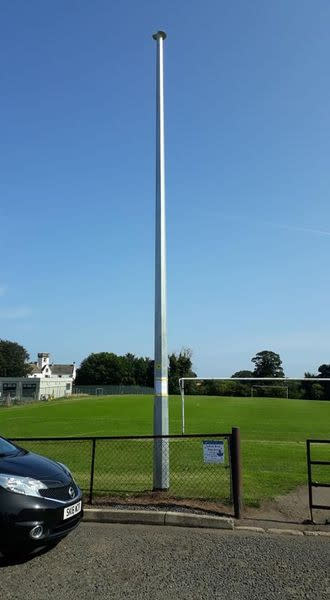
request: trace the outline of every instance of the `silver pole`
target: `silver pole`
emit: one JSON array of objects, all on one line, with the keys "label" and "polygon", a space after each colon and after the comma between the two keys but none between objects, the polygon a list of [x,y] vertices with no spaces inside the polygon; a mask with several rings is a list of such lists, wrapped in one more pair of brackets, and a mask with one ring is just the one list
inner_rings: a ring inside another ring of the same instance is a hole
[{"label": "silver pole", "polygon": [[181,396],[181,410],[182,430],[182,435],[184,435],[185,431],[185,407],[184,388],[184,380],[179,379],[179,384]]},{"label": "silver pole", "polygon": [[[164,149],[164,99],[163,66],[163,42],[166,37],[165,32],[159,31],[153,37],[157,43],[157,79],[156,102],[157,107],[156,116],[156,220],[155,243],[155,329],[154,384],[155,389],[154,404],[154,435],[165,436],[169,434],[168,401],[168,368],[166,290],[166,237],[165,214],[165,172]],[[169,488],[169,439],[154,439],[154,460],[153,485],[155,490],[165,490]]]}]

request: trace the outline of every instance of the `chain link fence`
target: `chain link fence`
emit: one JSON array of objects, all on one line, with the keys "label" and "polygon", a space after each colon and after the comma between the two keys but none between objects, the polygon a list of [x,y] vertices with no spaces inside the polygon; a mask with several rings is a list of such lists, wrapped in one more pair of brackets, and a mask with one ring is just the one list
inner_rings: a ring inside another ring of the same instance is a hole
[{"label": "chain link fence", "polygon": [[[7,384],[8,390],[4,389],[0,396],[0,408],[6,408],[20,405],[33,403],[39,401],[47,401],[61,397],[68,397],[68,391],[64,389],[62,394],[59,396],[51,394],[39,394],[36,388],[36,384],[24,384],[18,391],[16,384],[11,385]],[[99,386],[72,386],[72,395],[79,396],[95,396],[130,395],[152,395],[154,392],[153,388],[135,385],[103,385]]]},{"label": "chain link fence", "polygon": [[[38,453],[65,464],[69,467],[77,483],[81,488],[90,504],[133,496],[137,497],[149,494],[153,491],[153,461],[155,440],[167,441],[163,446],[169,454],[170,473],[169,488],[164,494],[164,498],[209,500],[228,505],[234,503],[236,515],[238,504],[237,469],[239,465],[237,450],[239,442],[235,446],[233,432],[224,434],[173,436],[100,437],[76,438],[17,438],[13,441],[28,450]],[[204,446],[211,443],[223,453],[218,462],[206,462]]]},{"label": "chain link fence", "polygon": [[[29,396],[21,394],[22,395],[8,395],[10,394],[3,396],[0,397],[0,408],[11,408],[9,407],[16,406],[26,404],[34,403],[38,401],[37,393]],[[43,401],[43,398],[39,399]]]},{"label": "chain link fence", "polygon": [[72,393],[75,395],[138,395],[147,395],[154,394],[154,389],[150,387],[135,385],[74,385]]}]

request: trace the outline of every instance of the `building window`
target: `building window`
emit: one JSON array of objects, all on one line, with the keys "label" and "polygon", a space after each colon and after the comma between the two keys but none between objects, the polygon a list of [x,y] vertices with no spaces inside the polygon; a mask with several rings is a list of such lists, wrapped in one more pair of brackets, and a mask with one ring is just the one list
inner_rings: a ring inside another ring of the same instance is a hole
[{"label": "building window", "polygon": [[22,396],[25,397],[35,397],[36,391],[36,384],[29,384],[23,383],[22,388]]},{"label": "building window", "polygon": [[3,390],[9,391],[16,390],[16,388],[17,384],[13,382],[9,382],[11,383],[3,383]]},{"label": "building window", "polygon": [[6,397],[10,396],[11,397],[15,397],[16,395],[16,390],[17,384],[13,382],[8,382],[10,383],[3,383],[3,395]]}]

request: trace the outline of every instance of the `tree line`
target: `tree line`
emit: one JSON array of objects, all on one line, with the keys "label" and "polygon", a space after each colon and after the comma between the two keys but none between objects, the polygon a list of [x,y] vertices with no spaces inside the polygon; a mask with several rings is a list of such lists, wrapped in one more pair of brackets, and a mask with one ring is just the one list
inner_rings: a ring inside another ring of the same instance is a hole
[{"label": "tree line", "polygon": [[[305,379],[315,379],[315,382],[311,381],[281,381],[285,376],[280,355],[274,352],[268,350],[264,350],[257,353],[251,360],[254,365],[254,370],[240,370],[233,373],[232,378],[244,378],[244,381],[203,381],[200,385],[199,382],[188,384],[187,392],[209,395],[232,396],[249,396],[254,395],[260,397],[286,397],[300,399],[325,400],[330,399],[330,382],[322,382],[322,378],[330,378],[330,364],[322,364],[318,369],[318,374],[307,372],[303,375]],[[259,380],[257,379],[267,377],[279,379],[279,382]],[[249,381],[252,377],[253,381]]]},{"label": "tree line", "polygon": [[[254,368],[250,370],[240,370],[233,373],[232,378],[245,378],[244,381],[227,380],[219,381],[194,381],[186,383],[186,392],[192,394],[230,396],[250,396],[255,389],[255,396],[284,397],[288,389],[288,397],[321,400],[330,400],[330,382],[321,381],[325,378],[330,378],[330,364],[325,363],[320,365],[316,374],[309,372],[305,372],[305,379],[311,379],[316,381],[281,382],[280,379],[285,376],[280,355],[269,350],[264,350],[257,353],[251,360]],[[138,357],[131,353],[120,355],[110,352],[91,353],[83,360],[77,372],[76,385],[134,385],[153,388],[154,384],[154,361],[148,357]],[[23,377],[30,374],[29,355],[25,348],[17,343],[7,340],[0,340],[0,377]],[[188,348],[184,348],[180,352],[170,354],[168,358],[169,370],[169,394],[179,394],[179,377],[198,377],[193,369],[192,358],[192,351]],[[261,380],[265,377],[279,378],[278,382],[266,382]],[[252,377],[258,380],[249,381]]]},{"label": "tree line", "polygon": [[[123,355],[107,352],[100,353],[93,353],[83,360],[77,372],[76,385],[134,385],[153,388],[154,384],[154,361],[148,357],[139,357],[129,353]],[[173,353],[169,355],[169,368],[168,373],[169,393],[174,394],[179,392],[178,381],[180,377],[187,376],[195,377],[196,375],[192,370],[192,357],[190,349],[184,349],[178,353]]]},{"label": "tree line", "polygon": [[[242,370],[234,372],[231,378],[245,378],[245,381],[216,380],[192,381],[186,383],[186,392],[192,394],[228,396],[251,396],[252,386],[255,391],[255,395],[260,397],[285,397],[288,390],[288,397],[320,400],[330,398],[330,382],[321,382],[322,378],[330,377],[330,364],[322,364],[319,368],[317,374],[305,372],[305,378],[315,378],[316,382],[304,381],[295,382],[279,381],[285,376],[280,355],[268,350],[257,352],[251,360],[254,366],[254,370]],[[83,360],[77,372],[76,385],[136,385],[153,388],[154,382],[154,361],[148,357],[141,358],[129,353],[119,356],[113,353],[104,352],[91,354]],[[179,394],[179,377],[198,377],[193,369],[192,358],[192,352],[188,347],[177,353],[169,354],[169,394]],[[278,382],[266,382],[261,379],[265,377],[279,378]],[[254,378],[253,382],[248,380]]]}]

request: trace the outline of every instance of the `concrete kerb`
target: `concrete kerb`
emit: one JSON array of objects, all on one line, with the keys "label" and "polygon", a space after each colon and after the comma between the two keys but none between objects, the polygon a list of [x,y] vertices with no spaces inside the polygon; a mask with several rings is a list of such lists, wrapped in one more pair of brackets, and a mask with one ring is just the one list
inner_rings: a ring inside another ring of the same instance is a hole
[{"label": "concrete kerb", "polygon": [[266,528],[254,526],[241,525],[233,519],[229,517],[214,516],[170,511],[116,509],[104,508],[85,508],[83,521],[87,522],[131,524],[159,525],[219,529],[230,530],[240,533],[260,534],[281,535],[325,537],[330,537],[330,531],[319,531],[295,529],[273,528]]},{"label": "concrete kerb", "polygon": [[100,509],[84,509],[84,515],[83,520],[87,522],[113,523],[136,524],[165,525],[165,517],[166,513],[163,511],[137,510]]},{"label": "concrete kerb", "polygon": [[209,528],[233,530],[234,526],[233,519],[230,518],[204,515],[166,511],[136,510],[99,509],[88,508],[84,510],[84,522],[90,522],[134,524],[164,525],[188,527]]},{"label": "concrete kerb", "polygon": [[170,525],[188,527],[210,528],[232,530],[234,529],[234,523],[231,518],[196,514],[191,513],[165,512],[165,525]]}]

